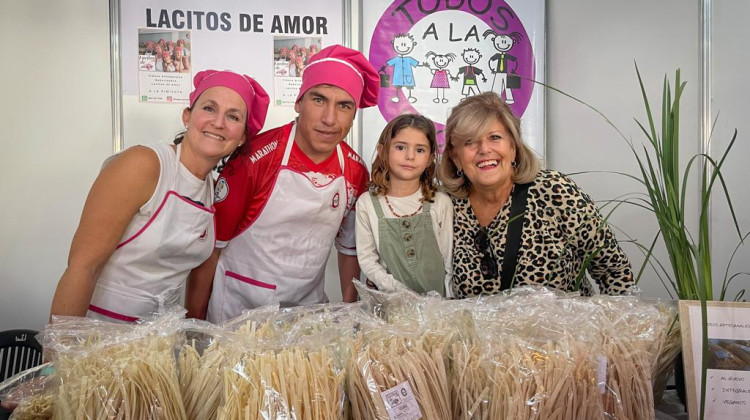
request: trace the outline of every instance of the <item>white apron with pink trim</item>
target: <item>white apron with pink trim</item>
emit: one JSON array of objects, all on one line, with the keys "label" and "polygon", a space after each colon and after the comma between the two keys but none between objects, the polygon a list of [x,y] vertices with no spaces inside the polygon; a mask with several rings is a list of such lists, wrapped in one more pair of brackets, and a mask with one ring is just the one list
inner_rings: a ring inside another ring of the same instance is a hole
[{"label": "white apron with pink trim", "polygon": [[[162,169],[160,181],[156,192],[164,195],[161,204],[144,226],[132,235],[133,221],[126,231],[126,239],[119,245],[106,264],[97,282],[87,316],[114,322],[134,322],[143,316],[160,311],[169,306],[178,305],[189,272],[209,257],[215,245],[215,235],[213,199],[213,180],[211,175],[207,176],[205,194],[202,201],[208,208],[180,195],[180,171],[185,176],[191,176],[180,164],[181,144],[177,146],[176,154],[169,145],[164,144],[169,150],[163,149],[162,145],[149,145],[160,157]],[[194,182],[200,181],[193,177]]]},{"label": "white apron with pink trim", "polygon": [[344,157],[339,145],[336,150],[342,174],[322,185],[316,185],[305,175],[297,172],[287,166],[294,142],[296,124],[290,134],[276,181],[267,203],[254,223],[238,236],[230,240],[226,248],[221,252],[216,271],[207,316],[208,321],[218,323],[237,316],[244,310],[275,303],[287,306],[328,302],[324,287],[325,265],[346,211],[347,197]]}]

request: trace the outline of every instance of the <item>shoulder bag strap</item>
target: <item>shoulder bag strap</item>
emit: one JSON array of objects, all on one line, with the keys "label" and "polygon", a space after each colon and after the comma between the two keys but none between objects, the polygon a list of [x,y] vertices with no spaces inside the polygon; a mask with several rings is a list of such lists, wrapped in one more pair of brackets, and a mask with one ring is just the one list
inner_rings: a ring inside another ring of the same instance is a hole
[{"label": "shoulder bag strap", "polygon": [[513,220],[508,225],[507,231],[505,252],[502,265],[501,280],[501,290],[511,289],[511,287],[517,264],[521,235],[524,220],[523,213],[526,211],[528,192],[531,183],[525,184],[517,184],[514,189],[510,212],[509,220]]}]

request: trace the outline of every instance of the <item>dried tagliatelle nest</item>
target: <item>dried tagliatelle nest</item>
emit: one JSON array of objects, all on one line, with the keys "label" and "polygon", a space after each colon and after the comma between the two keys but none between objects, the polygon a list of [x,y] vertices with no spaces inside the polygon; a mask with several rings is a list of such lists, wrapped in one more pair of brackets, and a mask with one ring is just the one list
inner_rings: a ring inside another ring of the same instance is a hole
[{"label": "dried tagliatelle nest", "polygon": [[54,400],[55,396],[50,393],[45,393],[43,394],[36,395],[20,402],[18,406],[13,410],[11,418],[15,420],[42,420],[51,419],[53,415]]},{"label": "dried tagliatelle nest", "polygon": [[224,343],[232,364],[223,369],[223,399],[218,411],[218,419],[277,419],[317,420],[345,418],[344,395],[345,370],[339,342],[342,334],[350,334],[353,327],[349,314],[357,306],[329,305],[282,309],[264,308],[249,312],[224,324],[225,328],[235,331],[233,340]]},{"label": "dried tagliatelle nest", "polygon": [[63,319],[44,330],[42,344],[50,350],[60,382],[54,403],[54,419],[186,419],[178,381],[174,353],[176,335],[176,321],[183,313],[167,314],[156,322],[139,325],[119,325],[88,319]]}]

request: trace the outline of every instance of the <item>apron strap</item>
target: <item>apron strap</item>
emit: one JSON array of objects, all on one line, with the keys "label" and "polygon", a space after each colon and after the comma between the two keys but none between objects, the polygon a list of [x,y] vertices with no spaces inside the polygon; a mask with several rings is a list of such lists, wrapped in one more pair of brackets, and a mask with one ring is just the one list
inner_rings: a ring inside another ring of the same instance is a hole
[{"label": "apron strap", "polygon": [[531,183],[525,184],[517,184],[514,189],[512,196],[513,197],[511,205],[508,228],[506,238],[506,247],[502,265],[501,282],[501,290],[510,289],[513,283],[519,253],[520,241],[524,218],[522,214],[526,211],[528,192]]},{"label": "apron strap", "polygon": [[422,212],[420,213],[426,213],[429,215],[431,207],[431,203],[427,200],[423,200],[422,203]]},{"label": "apron strap", "polygon": [[296,127],[297,123],[295,122],[292,126],[289,137],[288,137],[286,146],[281,165],[282,167],[287,165],[288,163],[291,152],[293,145],[296,132]]},{"label": "apron strap", "polygon": [[179,176],[180,163],[182,150],[182,141],[176,145],[175,160],[175,165],[174,176],[172,180],[171,187],[170,189],[177,192]]},{"label": "apron strap", "polygon": [[381,205],[379,201],[378,197],[374,192],[370,192],[370,196],[372,200],[374,209],[379,219],[383,219],[384,217],[384,213]]}]

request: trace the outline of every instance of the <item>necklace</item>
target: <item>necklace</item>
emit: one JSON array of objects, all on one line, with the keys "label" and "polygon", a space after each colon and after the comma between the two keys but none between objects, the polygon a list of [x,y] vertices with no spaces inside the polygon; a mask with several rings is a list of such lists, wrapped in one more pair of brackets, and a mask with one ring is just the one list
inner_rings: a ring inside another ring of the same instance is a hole
[{"label": "necklace", "polygon": [[389,200],[387,195],[386,194],[385,199],[386,203],[391,213],[398,218],[406,218],[414,216],[420,212],[423,207],[422,203],[413,213],[406,215],[401,215],[396,212],[395,211],[392,206]]}]

